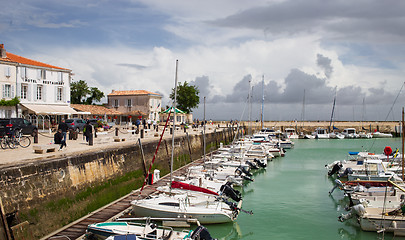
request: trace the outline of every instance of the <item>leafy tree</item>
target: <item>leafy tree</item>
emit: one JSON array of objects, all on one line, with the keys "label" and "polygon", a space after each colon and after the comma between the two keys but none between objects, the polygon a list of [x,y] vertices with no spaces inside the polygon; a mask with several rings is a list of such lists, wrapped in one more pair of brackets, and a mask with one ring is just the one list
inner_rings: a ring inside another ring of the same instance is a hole
[{"label": "leafy tree", "polygon": [[98,102],[104,97],[104,93],[99,90],[99,89],[95,87],[91,87],[90,90],[90,95],[86,100],[86,104],[90,105],[94,102],[92,101],[98,101]]},{"label": "leafy tree", "polygon": [[[186,80],[182,85],[181,82],[180,82],[177,88],[176,108],[177,108],[187,113],[193,112],[192,111],[192,109],[197,107],[199,103],[199,92],[198,87],[197,87],[193,85],[189,85]],[[170,97],[173,101],[174,99],[175,90],[173,87]]]},{"label": "leafy tree", "polygon": [[99,90],[98,88],[94,87],[89,88],[88,84],[83,80],[79,80],[79,81],[71,83],[71,103],[76,104],[85,104],[89,105],[93,104],[93,101],[99,101],[104,97],[104,93]]}]

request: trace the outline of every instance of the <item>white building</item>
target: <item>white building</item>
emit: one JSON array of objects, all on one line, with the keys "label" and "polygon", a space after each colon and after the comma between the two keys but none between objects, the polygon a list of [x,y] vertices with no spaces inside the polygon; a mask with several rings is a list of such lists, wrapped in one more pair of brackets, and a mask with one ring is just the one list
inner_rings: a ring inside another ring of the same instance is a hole
[{"label": "white building", "polygon": [[78,113],[70,107],[70,84],[72,72],[71,70],[36,61],[13,54],[6,51],[3,44],[0,44],[0,78],[1,90],[3,102],[18,97],[21,104],[12,107],[0,105],[0,117],[23,117],[33,119],[49,119],[58,116],[67,116]]}]

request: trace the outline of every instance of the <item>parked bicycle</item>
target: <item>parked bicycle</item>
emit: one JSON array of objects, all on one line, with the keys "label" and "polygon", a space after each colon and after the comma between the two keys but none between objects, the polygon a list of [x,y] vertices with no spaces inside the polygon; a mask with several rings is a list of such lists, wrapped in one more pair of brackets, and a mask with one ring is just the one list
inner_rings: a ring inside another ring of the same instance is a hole
[{"label": "parked bicycle", "polygon": [[2,149],[7,149],[8,146],[10,149],[14,149],[15,147],[15,142],[13,138],[6,134],[5,136],[4,134],[0,141],[0,145]]},{"label": "parked bicycle", "polygon": [[0,140],[0,145],[2,149],[6,149],[8,147],[11,149],[13,149],[18,146],[20,146],[23,148],[28,148],[26,147],[30,146],[31,142],[30,138],[27,136],[23,136],[21,131],[19,131],[14,134],[8,133],[4,134],[2,138]]}]

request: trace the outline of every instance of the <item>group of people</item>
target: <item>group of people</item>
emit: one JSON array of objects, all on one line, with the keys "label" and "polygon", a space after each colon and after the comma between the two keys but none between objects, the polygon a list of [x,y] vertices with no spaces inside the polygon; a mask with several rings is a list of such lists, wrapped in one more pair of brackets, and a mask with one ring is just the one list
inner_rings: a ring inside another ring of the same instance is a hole
[{"label": "group of people", "polygon": [[152,121],[151,119],[146,120],[144,117],[142,120],[138,118],[135,122],[135,125],[139,131],[140,124],[141,125],[143,125],[143,128],[146,129],[151,129],[151,127],[152,125],[154,130],[155,130],[157,125],[157,121],[155,120]]},{"label": "group of people", "polygon": [[[67,132],[69,129],[68,125],[67,124],[64,119],[62,119],[58,126],[58,128],[55,134],[54,135],[54,143],[56,144],[60,144],[59,152],[60,151],[64,148],[63,147],[67,148],[66,140],[67,142],[66,136],[67,138]],[[89,142],[90,137],[91,137],[93,132],[92,128],[93,128],[89,121],[86,121],[86,125],[85,123],[83,130],[83,133],[86,138],[86,142]]]}]

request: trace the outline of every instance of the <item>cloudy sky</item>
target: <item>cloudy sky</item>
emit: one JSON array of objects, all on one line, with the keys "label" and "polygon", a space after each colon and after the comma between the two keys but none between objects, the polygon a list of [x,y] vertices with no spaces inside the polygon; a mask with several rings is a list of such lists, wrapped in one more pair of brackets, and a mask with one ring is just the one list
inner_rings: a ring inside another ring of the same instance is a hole
[{"label": "cloudy sky", "polygon": [[[164,105],[170,105],[168,97],[174,85],[176,58],[179,62],[178,81],[192,83],[200,89],[200,106],[194,110],[194,116],[201,119],[203,115],[203,97],[206,96],[206,119],[259,119],[262,100],[264,95],[264,120],[330,120],[334,96],[336,96],[335,120],[399,120],[405,101],[405,90],[403,86],[405,79],[405,0],[362,0],[350,1],[296,0],[292,1],[278,0],[207,0],[203,1],[191,0],[67,0],[63,1],[45,0],[3,0],[0,15],[0,42],[5,44],[6,50],[15,54],[74,70],[74,81],[83,80],[107,94],[113,90],[130,90],[143,89],[164,94]],[[253,90],[250,107],[248,103],[249,90]]]}]

